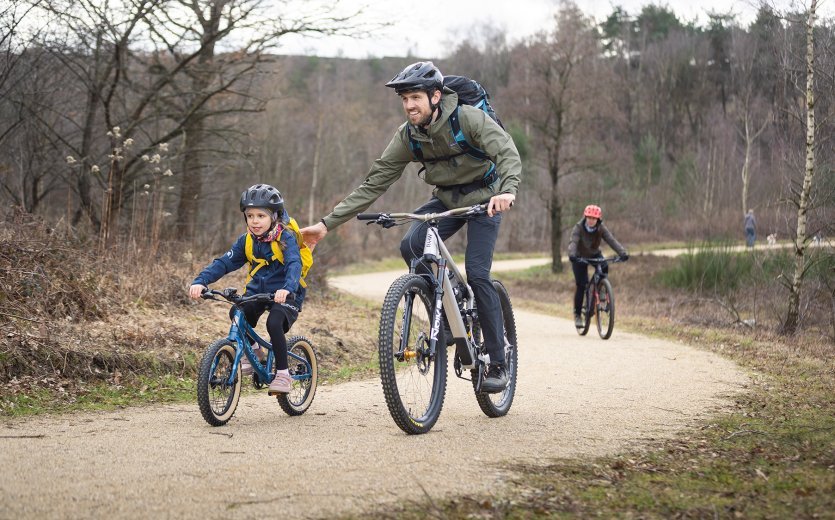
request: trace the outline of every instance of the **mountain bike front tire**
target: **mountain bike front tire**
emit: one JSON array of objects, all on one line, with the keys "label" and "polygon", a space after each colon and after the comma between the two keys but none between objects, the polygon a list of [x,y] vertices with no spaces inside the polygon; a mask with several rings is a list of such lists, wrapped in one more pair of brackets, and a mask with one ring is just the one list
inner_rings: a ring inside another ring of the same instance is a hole
[{"label": "mountain bike front tire", "polygon": [[288,356],[288,366],[292,379],[290,392],[286,394],[280,394],[276,396],[278,403],[284,412],[291,416],[298,416],[303,414],[311,405],[315,396],[318,380],[318,364],[315,352],[310,341],[305,336],[293,336],[287,340],[288,351],[303,358],[307,364]]},{"label": "mountain bike front tire", "polygon": [[430,329],[434,304],[434,293],[425,279],[417,274],[405,274],[397,279],[390,287],[384,301],[381,313],[378,348],[381,381],[389,413],[397,425],[408,434],[420,434],[428,432],[439,418],[444,401],[447,378],[447,348],[439,341],[436,356],[429,357]]},{"label": "mountain bike front tire", "polygon": [[229,381],[232,373],[236,351],[236,344],[225,338],[215,342],[208,347],[199,365],[197,388],[198,404],[203,417],[211,426],[221,426],[226,424],[232,417],[236,409],[240,396],[241,388],[241,378],[239,366],[230,385]]}]

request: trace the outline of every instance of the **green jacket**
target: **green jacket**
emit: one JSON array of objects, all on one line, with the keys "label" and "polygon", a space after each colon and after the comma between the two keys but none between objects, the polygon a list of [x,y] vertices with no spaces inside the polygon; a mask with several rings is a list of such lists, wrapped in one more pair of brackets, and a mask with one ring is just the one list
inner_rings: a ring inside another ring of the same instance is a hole
[{"label": "green jacket", "polygon": [[[476,159],[467,155],[462,155],[446,161],[426,164],[425,183],[437,186],[432,193],[448,208],[464,207],[485,202],[495,195],[505,193],[516,194],[521,172],[521,160],[512,138],[483,111],[468,105],[459,106],[459,124],[469,144],[483,150],[495,163],[500,177],[494,184],[476,190],[453,200],[453,190],[443,187],[468,183],[482,178],[490,166],[489,161]],[[396,181],[410,162],[417,161],[410,148],[407,128],[411,126],[411,134],[416,141],[420,141],[424,159],[447,156],[461,151],[453,138],[448,118],[457,106],[457,94],[446,88],[441,103],[441,116],[429,125],[428,136],[408,122],[401,125],[380,158],[374,162],[364,182],[334,208],[323,220],[328,229],[333,229],[364,211]]]},{"label": "green jacket", "polygon": [[616,240],[608,229],[603,223],[601,218],[591,234],[585,229],[585,216],[573,228],[570,239],[568,249],[568,255],[589,258],[600,254],[600,245],[603,240],[614,250],[620,255],[626,254],[625,248]]}]

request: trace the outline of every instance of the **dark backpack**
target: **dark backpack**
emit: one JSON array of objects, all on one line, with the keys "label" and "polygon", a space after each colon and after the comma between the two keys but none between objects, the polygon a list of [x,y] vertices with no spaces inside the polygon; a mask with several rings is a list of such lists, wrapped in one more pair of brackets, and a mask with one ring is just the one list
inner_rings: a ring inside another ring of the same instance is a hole
[{"label": "dark backpack", "polygon": [[[504,129],[503,125],[489,101],[489,93],[477,81],[461,76],[450,75],[444,77],[444,86],[458,93],[458,105],[470,105],[482,110]],[[428,159],[424,159],[420,143],[412,137],[410,127],[408,131],[410,149],[417,160],[424,164],[437,162],[446,161],[465,154],[481,160],[489,159],[485,152],[470,144],[461,130],[458,111],[458,106],[448,119],[453,138],[463,151],[456,154]],[[494,167],[488,170],[492,173]]]},{"label": "dark backpack", "polygon": [[458,94],[458,106],[465,104],[473,106],[482,110],[486,113],[504,129],[505,128],[489,101],[489,93],[485,90],[483,86],[476,81],[466,77],[453,75],[444,77],[444,86],[454,91]]}]

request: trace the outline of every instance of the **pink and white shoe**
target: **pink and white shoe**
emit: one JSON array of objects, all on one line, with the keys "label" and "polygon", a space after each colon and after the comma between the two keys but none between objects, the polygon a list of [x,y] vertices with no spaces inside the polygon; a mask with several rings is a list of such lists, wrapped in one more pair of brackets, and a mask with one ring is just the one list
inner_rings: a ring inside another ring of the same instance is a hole
[{"label": "pink and white shoe", "polygon": [[283,394],[290,393],[292,379],[288,370],[283,370],[281,371],[277,371],[273,380],[269,386],[268,395]]}]

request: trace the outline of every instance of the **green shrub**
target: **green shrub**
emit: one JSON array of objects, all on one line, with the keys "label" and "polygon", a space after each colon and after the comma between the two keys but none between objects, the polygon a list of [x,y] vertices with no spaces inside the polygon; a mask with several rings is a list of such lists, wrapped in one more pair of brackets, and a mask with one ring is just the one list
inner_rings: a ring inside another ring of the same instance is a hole
[{"label": "green shrub", "polygon": [[735,290],[743,283],[750,282],[753,278],[755,259],[751,252],[737,253],[732,250],[730,245],[725,244],[717,245],[706,244],[699,247],[689,247],[688,252],[678,257],[676,265],[659,273],[659,280],[665,287],[685,289],[694,292],[706,292],[726,294]]}]

